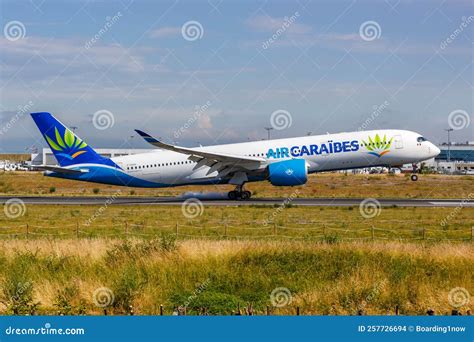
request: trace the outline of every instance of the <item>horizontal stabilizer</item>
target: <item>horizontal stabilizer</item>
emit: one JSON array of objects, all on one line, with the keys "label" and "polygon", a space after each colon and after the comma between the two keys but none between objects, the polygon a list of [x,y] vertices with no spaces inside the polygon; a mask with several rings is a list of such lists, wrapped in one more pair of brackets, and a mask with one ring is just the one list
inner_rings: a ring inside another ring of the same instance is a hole
[{"label": "horizontal stabilizer", "polygon": [[50,171],[59,173],[70,174],[79,174],[88,172],[88,170],[83,170],[85,169],[80,170],[76,169],[71,169],[58,166],[38,165],[30,166],[30,168],[34,171]]}]

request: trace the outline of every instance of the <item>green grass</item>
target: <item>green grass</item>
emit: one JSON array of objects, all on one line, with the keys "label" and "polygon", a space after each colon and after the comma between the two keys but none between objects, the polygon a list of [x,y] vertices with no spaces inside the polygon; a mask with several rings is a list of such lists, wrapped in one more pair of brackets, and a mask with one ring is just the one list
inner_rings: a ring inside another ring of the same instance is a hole
[{"label": "green grass", "polygon": [[[358,207],[307,207],[293,206],[284,208],[269,206],[233,207],[204,207],[201,215],[191,219],[185,217],[180,206],[73,206],[33,205],[27,207],[24,215],[12,220],[0,215],[0,238],[25,238],[27,231],[29,239],[49,237],[61,238],[88,237],[120,237],[133,236],[145,238],[153,238],[162,233],[175,234],[181,239],[195,238],[218,239],[226,238],[241,239],[293,239],[334,241],[358,239],[395,239],[418,240],[471,240],[474,217],[474,208],[405,208],[393,207],[383,208],[378,216],[370,219],[363,218]],[[443,227],[442,222],[447,222]]]}]

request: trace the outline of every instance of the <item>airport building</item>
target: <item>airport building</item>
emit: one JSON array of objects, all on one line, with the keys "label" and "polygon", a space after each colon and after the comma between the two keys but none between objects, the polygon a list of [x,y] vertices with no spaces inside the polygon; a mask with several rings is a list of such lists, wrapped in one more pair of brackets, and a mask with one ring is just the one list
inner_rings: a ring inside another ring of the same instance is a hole
[{"label": "airport building", "polygon": [[[109,158],[135,154],[149,152],[151,152],[155,149],[102,149],[98,148],[94,149],[97,153],[105,157]],[[58,164],[50,148],[43,148],[42,153],[31,153],[31,165],[46,165],[53,166]]]},{"label": "airport building", "polygon": [[449,146],[445,143],[437,146],[440,148],[441,152],[437,157],[425,163],[426,166],[432,168],[437,171],[443,173],[461,173],[474,174],[474,142],[467,142],[463,144],[452,144]]}]

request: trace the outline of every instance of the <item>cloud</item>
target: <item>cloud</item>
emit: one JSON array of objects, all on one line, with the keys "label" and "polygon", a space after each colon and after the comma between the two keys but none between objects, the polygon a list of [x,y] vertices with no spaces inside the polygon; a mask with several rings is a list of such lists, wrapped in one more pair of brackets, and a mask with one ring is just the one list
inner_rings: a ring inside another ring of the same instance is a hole
[{"label": "cloud", "polygon": [[[9,66],[9,70],[16,73],[22,66],[26,65],[30,74],[40,73],[44,75],[56,75],[61,71],[65,72],[65,68],[72,70],[79,68],[86,69],[90,71],[105,68],[113,68],[122,72],[139,72],[144,70],[144,59],[142,55],[145,52],[150,51],[150,48],[144,49],[136,48],[132,51],[128,50],[118,43],[109,43],[107,44],[99,42],[89,48],[85,46],[86,41],[76,38],[67,39],[57,38],[46,38],[38,36],[29,36],[29,37],[12,42],[0,36],[0,49],[2,53],[1,61]],[[8,77],[8,74],[2,77]]]},{"label": "cloud", "polygon": [[206,114],[202,114],[199,118],[198,123],[198,127],[202,129],[212,129],[213,127],[210,116]]},{"label": "cloud", "polygon": [[246,20],[246,25],[252,29],[259,32],[266,32],[270,33],[282,29],[283,25],[287,22],[288,26],[285,31],[291,34],[305,34],[311,32],[312,28],[308,25],[300,23],[298,23],[299,11],[291,14],[287,17],[272,17],[267,15],[257,16],[252,17]]},{"label": "cloud", "polygon": [[181,27],[174,27],[170,26],[168,27],[164,27],[154,30],[149,33],[150,38],[164,38],[176,36],[181,34]]}]

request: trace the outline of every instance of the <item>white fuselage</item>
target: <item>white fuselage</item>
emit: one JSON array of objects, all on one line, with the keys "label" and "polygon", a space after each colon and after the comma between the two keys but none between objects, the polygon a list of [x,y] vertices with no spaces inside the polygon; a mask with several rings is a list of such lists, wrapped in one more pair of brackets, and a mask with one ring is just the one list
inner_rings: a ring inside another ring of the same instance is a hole
[{"label": "white fuselage", "polygon": [[[260,174],[270,163],[293,159],[305,159],[308,173],[336,170],[360,168],[375,166],[399,166],[409,163],[415,163],[432,158],[439,154],[439,149],[433,144],[425,139],[418,133],[402,130],[374,130],[292,138],[219,145],[202,147],[195,149],[237,155],[258,157],[266,159],[267,165],[263,165]],[[212,171],[210,165],[202,165],[189,159],[186,154],[163,150],[157,150],[147,153],[111,158],[114,162],[122,168],[124,172],[133,177],[167,186],[175,186],[189,184],[227,183],[228,179],[220,176],[218,171]],[[262,179],[258,177],[259,170],[253,170],[248,172],[255,178],[249,177],[249,181]],[[377,135],[380,139],[375,141]]]}]

